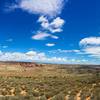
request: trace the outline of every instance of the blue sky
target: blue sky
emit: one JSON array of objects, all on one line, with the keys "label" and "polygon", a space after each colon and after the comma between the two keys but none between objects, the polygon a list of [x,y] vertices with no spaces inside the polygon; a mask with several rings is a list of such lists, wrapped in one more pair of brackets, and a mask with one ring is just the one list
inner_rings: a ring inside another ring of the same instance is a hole
[{"label": "blue sky", "polygon": [[99,1],[89,0],[43,0],[45,1],[37,0],[0,0],[0,57],[1,55],[0,60],[3,61],[35,61],[39,62],[60,63],[70,63],[74,64],[78,63],[83,64],[100,64],[100,9],[99,5],[100,3]]}]

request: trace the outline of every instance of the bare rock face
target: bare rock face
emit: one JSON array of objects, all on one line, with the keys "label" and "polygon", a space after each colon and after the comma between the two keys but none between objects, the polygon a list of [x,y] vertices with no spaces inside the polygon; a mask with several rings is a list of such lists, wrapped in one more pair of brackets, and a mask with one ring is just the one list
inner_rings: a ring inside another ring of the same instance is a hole
[{"label": "bare rock face", "polygon": [[0,62],[0,71],[21,71],[27,69],[35,68],[41,66],[33,62]]},{"label": "bare rock face", "polygon": [[21,66],[24,67],[38,67],[38,64],[29,62],[23,62],[18,64]]},{"label": "bare rock face", "polygon": [[15,66],[28,67],[38,67],[39,65],[33,62],[0,62],[0,66],[5,66],[3,65],[7,66],[6,65],[11,66],[14,65],[12,66],[16,65]]}]

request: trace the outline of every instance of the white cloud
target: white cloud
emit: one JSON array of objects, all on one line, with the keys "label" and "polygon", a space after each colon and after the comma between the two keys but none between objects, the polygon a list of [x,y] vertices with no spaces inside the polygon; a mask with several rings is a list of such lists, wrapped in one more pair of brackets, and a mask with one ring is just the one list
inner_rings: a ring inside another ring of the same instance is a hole
[{"label": "white cloud", "polygon": [[36,62],[51,63],[78,63],[87,62],[87,60],[83,59],[79,60],[75,59],[70,59],[63,57],[47,57],[45,53],[43,52],[29,51],[24,53],[20,52],[4,52],[0,51],[0,61],[30,61],[34,62],[32,61]]},{"label": "white cloud", "polygon": [[52,21],[49,26],[49,30],[53,33],[57,32],[61,32],[62,30],[62,26],[64,25],[65,21],[59,17],[58,17]]},{"label": "white cloud", "polygon": [[44,15],[55,16],[61,13],[63,6],[66,1],[69,1],[67,0],[18,0],[17,3],[17,5],[13,5],[13,7],[9,7],[15,9],[15,8],[19,8],[33,14],[39,14]]},{"label": "white cloud", "polygon": [[30,51],[26,53],[26,55],[30,56],[34,56],[38,53],[34,51]]},{"label": "white cloud", "polygon": [[48,17],[40,16],[40,19],[39,17],[38,22],[39,22],[41,23],[41,27],[46,30],[51,32],[52,33],[60,32],[63,31],[62,28],[65,22],[64,20],[59,17],[58,17],[52,20],[54,21],[50,22],[49,21],[47,18]]},{"label": "white cloud", "polygon": [[41,32],[39,32],[31,37],[33,38],[31,39],[39,40],[43,40],[48,37],[50,36],[50,34]]},{"label": "white cloud", "polygon": [[55,29],[51,28],[50,27],[50,31],[53,33],[61,32],[64,31],[60,28]]},{"label": "white cloud", "polygon": [[52,37],[50,38],[57,39],[60,37],[54,35],[49,35]]},{"label": "white cloud", "polygon": [[79,53],[81,51],[79,50],[69,50],[58,49],[56,50],[52,50],[48,52],[50,53]]},{"label": "white cloud", "polygon": [[[0,61],[31,61],[36,60],[34,61],[41,60],[44,56],[45,58],[45,54],[41,52],[39,53],[35,51],[29,51],[25,53],[17,52],[4,52],[0,51]],[[40,60],[40,58],[41,58],[41,59]]]},{"label": "white cloud", "polygon": [[59,37],[48,33],[48,32],[53,33],[62,32],[63,30],[62,28],[65,22],[64,20],[59,17],[55,17],[58,16],[60,14],[65,3],[66,2],[68,2],[68,0],[18,0],[18,1],[16,0],[16,4],[13,4],[10,6],[9,7],[10,10],[19,9],[21,9],[28,12],[29,13],[33,14],[37,14],[41,16],[39,17],[38,21],[41,25],[41,26],[35,35],[32,36],[32,39],[37,40],[44,40],[49,37],[53,38],[54,39],[58,39]]},{"label": "white cloud", "polygon": [[[50,22],[47,18],[48,17],[42,16],[40,16],[37,22],[39,22],[41,25],[41,29],[40,27],[41,31],[40,29],[36,34],[32,36],[32,39],[37,40],[44,40],[49,37],[54,39],[58,39],[60,37],[50,34],[51,32],[52,33],[61,32],[62,30],[63,24],[64,26],[65,21],[59,17],[58,17],[54,19],[52,19],[54,20]],[[49,30],[50,33],[47,33]]]},{"label": "white cloud", "polygon": [[87,45],[100,45],[100,37],[89,37],[82,39],[79,44],[82,45],[86,46]]},{"label": "white cloud", "polygon": [[38,20],[39,23],[41,23],[41,27],[48,30],[49,24],[49,20],[46,18],[48,17],[40,16]]},{"label": "white cloud", "polygon": [[65,21],[59,17],[58,17],[54,19],[52,20],[54,21],[50,21],[46,18],[48,17],[42,16],[40,16],[37,22],[39,22],[41,25],[42,32],[40,29],[34,36],[33,34],[32,39],[37,40],[44,40],[49,37],[54,39],[58,39],[60,37],[47,33],[49,31],[51,33],[61,32],[62,30],[62,26],[64,25]]},{"label": "white cloud", "polygon": [[64,21],[64,20],[59,17],[57,17],[57,18],[53,20],[54,21],[50,23],[50,27],[51,26],[55,28],[57,28],[62,27],[65,22]]},{"label": "white cloud", "polygon": [[96,58],[100,58],[100,46],[89,46],[91,47],[87,47],[83,49],[83,52],[86,54],[90,54],[88,55]]},{"label": "white cloud", "polygon": [[41,16],[40,16],[38,20],[38,22],[42,22],[46,23],[47,22],[48,24],[48,20],[47,17]]},{"label": "white cloud", "polygon": [[68,59],[64,58],[56,57],[54,57],[46,59],[49,61],[47,62],[58,63],[63,62],[61,63],[66,62],[68,62]]},{"label": "white cloud", "polygon": [[53,43],[47,43],[46,46],[51,47],[56,45]]},{"label": "white cloud", "polygon": [[56,39],[60,38],[54,35],[50,34],[49,34],[45,32],[41,32],[39,31],[38,33],[32,36],[32,39],[37,40],[43,40],[49,37]]},{"label": "white cloud", "polygon": [[[41,25],[42,26],[38,29],[40,30],[37,30],[37,35],[36,33],[33,37],[32,35],[32,39],[39,40],[43,40],[47,38],[48,37],[50,37],[54,39],[58,39],[60,37],[53,35],[47,33],[50,32],[51,33],[62,32],[63,30],[62,28],[65,22],[64,20],[59,17],[57,17],[61,12],[65,3],[69,1],[67,0],[16,0],[16,4],[11,4],[13,5],[9,6],[9,10],[20,9],[21,9],[28,12],[29,13],[33,14],[37,14],[41,17],[38,20],[38,21]],[[41,33],[38,32],[41,31]],[[48,32],[46,33],[44,32]]]},{"label": "white cloud", "polygon": [[88,37],[83,39],[82,39],[79,44],[81,45],[81,53],[89,55],[91,57],[100,58],[100,37]]}]

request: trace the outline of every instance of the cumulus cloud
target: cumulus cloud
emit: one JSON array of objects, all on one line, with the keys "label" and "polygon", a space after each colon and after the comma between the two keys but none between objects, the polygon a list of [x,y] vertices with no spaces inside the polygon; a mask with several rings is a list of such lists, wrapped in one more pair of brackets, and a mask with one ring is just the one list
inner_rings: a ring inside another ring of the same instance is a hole
[{"label": "cumulus cloud", "polygon": [[49,34],[45,32],[39,32],[41,31],[37,32],[34,36],[33,34],[32,39],[37,40],[44,40],[49,37],[54,38],[52,39],[56,39],[60,38],[54,35],[50,34]]},{"label": "cumulus cloud", "polygon": [[17,52],[4,52],[0,51],[0,61],[30,61],[35,60],[35,61],[40,59],[41,57],[41,59],[45,57],[45,54],[41,52],[39,53],[38,53],[35,51],[29,51],[25,53]]},{"label": "cumulus cloud", "polygon": [[[69,1],[67,0],[16,0],[16,3],[11,5],[12,6],[9,6],[10,11],[12,8],[12,10],[17,9],[21,9],[29,13],[34,14],[38,14],[40,16],[38,20],[38,21],[41,25],[41,27],[39,28],[34,36],[32,36],[33,39],[38,40],[43,40],[47,38],[48,37],[50,37],[54,39],[58,39],[60,37],[56,36],[49,34],[49,33],[53,33],[62,32],[63,30],[62,28],[65,22],[64,20],[59,17],[57,17],[61,12],[63,8],[65,3]],[[40,30],[43,33],[39,33]],[[45,33],[46,31],[47,33]]]},{"label": "cumulus cloud", "polygon": [[83,51],[86,55],[87,54],[92,57],[99,58],[100,58],[100,46],[89,46],[91,47],[87,47],[83,49]]},{"label": "cumulus cloud", "polygon": [[69,0],[17,0],[19,1],[15,0],[17,1],[17,3],[9,8],[14,9],[15,9],[19,8],[23,10],[28,12],[29,13],[35,14],[46,15],[51,16],[55,16],[61,13],[61,12],[63,8],[64,3]]},{"label": "cumulus cloud", "polygon": [[33,56],[37,55],[37,52],[33,51],[30,51],[25,54],[28,56]]},{"label": "cumulus cloud", "polygon": [[4,52],[0,51],[0,61],[33,61],[37,62],[50,63],[76,63],[87,62],[87,60],[83,59],[79,60],[75,59],[70,59],[63,57],[47,57],[47,55],[43,52],[29,51],[24,53],[20,52]]},{"label": "cumulus cloud", "polygon": [[50,23],[50,27],[51,26],[55,28],[63,27],[61,26],[64,24],[64,20],[59,17],[57,17],[57,18],[53,20],[54,21]]},{"label": "cumulus cloud", "polygon": [[56,45],[53,43],[47,43],[46,46],[51,47]]},{"label": "cumulus cloud", "polygon": [[54,39],[58,39],[60,37],[50,34],[52,33],[56,33],[61,32],[64,30],[62,29],[65,22],[65,20],[59,17],[56,17],[60,15],[58,14],[61,14],[63,8],[65,3],[69,1],[67,0],[16,0],[16,3],[11,5],[10,7],[9,5],[9,9],[12,10],[16,9],[20,9],[27,12],[31,14],[36,14],[40,16],[37,22],[40,24],[40,28],[36,31],[36,34],[32,36],[32,39],[37,40],[44,40],[49,37]]},{"label": "cumulus cloud", "polygon": [[47,17],[46,17],[42,15],[42,16],[39,17],[38,22],[40,22],[43,23],[41,22],[48,23],[48,21]]},{"label": "cumulus cloud", "polygon": [[91,57],[100,58],[100,37],[89,37],[82,39],[79,44],[80,44],[82,48],[81,49],[81,50],[83,54],[87,54]]},{"label": "cumulus cloud", "polygon": [[79,44],[82,45],[86,46],[87,44],[88,46],[91,45],[89,46],[94,45],[100,45],[100,37],[89,37],[82,39]]},{"label": "cumulus cloud", "polygon": [[62,28],[65,22],[64,20],[59,17],[58,17],[52,20],[54,21],[50,22],[47,18],[48,17],[40,16],[40,19],[39,17],[38,22],[39,22],[41,23],[41,27],[46,30],[50,31],[52,33],[60,32],[63,31]]},{"label": "cumulus cloud", "polygon": [[[41,24],[41,29],[42,29],[42,31],[40,30],[36,34],[32,36],[32,39],[35,39],[35,40],[43,40],[49,37],[53,38],[53,39],[57,39],[60,38],[58,36],[52,35],[52,33],[57,33],[57,32],[60,32],[63,31],[62,28],[65,22],[65,21],[59,17],[56,18],[55,19],[53,19],[53,21],[50,21],[47,19],[47,17],[44,16],[41,16],[39,17],[38,21],[36,21]],[[47,33],[48,31],[49,33]],[[46,32],[45,32],[46,31]],[[51,33],[51,34],[50,34]]]}]

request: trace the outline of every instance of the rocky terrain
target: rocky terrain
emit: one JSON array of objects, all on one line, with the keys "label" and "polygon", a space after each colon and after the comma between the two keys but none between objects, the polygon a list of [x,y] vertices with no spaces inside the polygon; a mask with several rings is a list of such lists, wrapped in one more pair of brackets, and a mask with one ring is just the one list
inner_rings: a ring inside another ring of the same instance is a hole
[{"label": "rocky terrain", "polygon": [[100,90],[100,66],[98,65],[66,65],[48,64],[41,64],[26,62],[0,62],[0,100],[100,100],[100,94],[99,96]]}]

